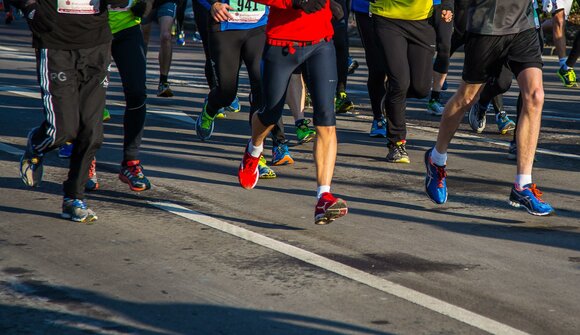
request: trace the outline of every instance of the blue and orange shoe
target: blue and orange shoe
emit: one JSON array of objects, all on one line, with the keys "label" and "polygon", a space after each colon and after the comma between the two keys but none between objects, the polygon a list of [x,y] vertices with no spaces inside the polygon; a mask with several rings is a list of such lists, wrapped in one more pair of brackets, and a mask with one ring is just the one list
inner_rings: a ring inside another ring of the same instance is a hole
[{"label": "blue and orange shoe", "polygon": [[446,177],[447,175],[445,166],[439,166],[434,164],[431,159],[431,153],[433,149],[432,148],[425,152],[424,160],[426,169],[425,190],[428,196],[434,203],[439,204],[444,204],[447,200],[447,192]]},{"label": "blue and orange shoe", "polygon": [[271,165],[275,166],[291,164],[295,163],[289,152],[289,150],[287,144],[283,143],[273,147],[272,152],[272,160]]},{"label": "blue and orange shoe", "polygon": [[512,188],[509,200],[510,205],[514,207],[518,208],[523,206],[530,214],[538,216],[544,216],[552,214],[555,212],[552,206],[541,199],[542,193],[537,187],[535,183],[525,185],[520,189],[515,184]]}]

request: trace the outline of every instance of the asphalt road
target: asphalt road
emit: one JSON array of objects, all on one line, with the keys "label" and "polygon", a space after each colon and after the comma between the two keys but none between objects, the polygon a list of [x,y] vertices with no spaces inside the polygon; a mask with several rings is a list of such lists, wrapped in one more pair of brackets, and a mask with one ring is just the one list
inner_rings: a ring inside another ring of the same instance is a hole
[{"label": "asphalt road", "polygon": [[[357,113],[338,117],[339,149],[333,191],[347,200],[351,208],[348,216],[328,226],[314,226],[315,185],[311,143],[290,148],[297,164],[276,168],[278,179],[260,181],[254,191],[244,191],[238,186],[236,170],[249,134],[247,119],[249,86],[243,70],[239,87],[243,110],[217,122],[213,138],[205,143],[197,139],[193,125],[207,91],[203,71],[203,52],[199,44],[176,47],[170,79],[177,96],[169,99],[155,97],[157,74],[155,41],[148,55],[149,112],[142,149],[142,163],[154,186],[149,192],[133,193],[117,179],[122,146],[122,88],[114,67],[108,100],[114,118],[105,125],[106,140],[96,159],[101,190],[89,194],[88,203],[100,215],[97,224],[83,225],[60,219],[61,185],[68,164],[54,153],[46,155],[43,187],[31,190],[24,187],[18,176],[19,154],[24,147],[27,131],[41,122],[33,52],[28,46],[30,38],[21,20],[0,33],[0,334],[484,334],[577,334],[580,327],[580,159],[579,90],[564,89],[555,75],[556,58],[545,57],[546,100],[535,179],[559,215],[539,219],[506,204],[516,166],[505,158],[509,136],[498,135],[490,115],[485,133],[473,134],[464,123],[451,147],[449,163],[449,203],[435,207],[423,193],[423,153],[435,140],[438,119],[425,113],[426,101],[411,101],[408,108],[410,165],[387,164],[385,140],[368,138],[371,115],[366,95],[364,58],[361,49],[351,50],[362,66],[349,80],[350,97],[357,103]],[[457,86],[461,72],[461,53],[452,59],[449,96]],[[515,113],[516,86],[504,100],[509,114]],[[290,113],[285,115],[289,139],[296,143]]]}]

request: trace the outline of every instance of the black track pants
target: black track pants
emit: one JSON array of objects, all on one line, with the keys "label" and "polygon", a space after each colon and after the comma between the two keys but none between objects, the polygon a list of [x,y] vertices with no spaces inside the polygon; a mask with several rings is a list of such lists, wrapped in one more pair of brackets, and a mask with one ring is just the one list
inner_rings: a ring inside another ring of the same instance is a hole
[{"label": "black track pants", "polygon": [[201,38],[205,56],[204,72],[209,88],[212,89],[216,85],[210,58],[209,51],[209,39],[208,35],[209,19],[209,12],[200,4],[198,0],[192,0],[192,2],[194,13],[194,19],[199,33]]}]

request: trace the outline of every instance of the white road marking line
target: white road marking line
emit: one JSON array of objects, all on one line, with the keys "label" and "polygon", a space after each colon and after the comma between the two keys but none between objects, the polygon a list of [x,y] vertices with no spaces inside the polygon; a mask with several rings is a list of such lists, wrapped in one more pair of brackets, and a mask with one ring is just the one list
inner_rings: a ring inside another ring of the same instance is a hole
[{"label": "white road marking line", "polygon": [[30,98],[39,99],[41,98],[40,94],[38,91],[34,91],[23,87],[11,86],[2,86],[4,87],[0,87],[0,92],[5,92]]},{"label": "white road marking line", "polygon": [[454,319],[493,334],[528,334],[522,331],[454,305],[395,283],[313,253],[234,225],[169,202],[148,202],[152,205],[160,209],[248,241],[281,253],[366,285]]},{"label": "white road marking line", "polygon": [[0,150],[8,153],[14,155],[21,156],[24,152],[24,151],[10,145],[6,144],[0,142]]},{"label": "white road marking line", "polygon": [[[510,142],[497,140],[478,136],[469,134],[461,133],[457,132],[455,135],[456,138],[460,138],[465,140],[469,140],[488,143],[497,145],[505,147],[509,147]],[[536,151],[539,153],[555,156],[570,158],[580,160],[580,155],[565,153],[547,149],[538,148]],[[437,133],[439,129],[428,127],[420,126],[407,122],[407,127],[433,133]],[[362,115],[354,115],[356,118],[368,120],[372,120],[374,118],[372,116]]]},{"label": "white road marking line", "polygon": [[19,50],[17,49],[16,49],[8,47],[0,46],[0,50],[5,51],[10,51],[14,52]]}]

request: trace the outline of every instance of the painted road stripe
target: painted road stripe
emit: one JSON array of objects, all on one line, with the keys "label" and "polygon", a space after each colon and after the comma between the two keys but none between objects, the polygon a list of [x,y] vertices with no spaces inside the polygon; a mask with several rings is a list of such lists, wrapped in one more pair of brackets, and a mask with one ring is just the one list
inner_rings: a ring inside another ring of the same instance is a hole
[{"label": "painted road stripe", "polygon": [[21,156],[24,152],[24,151],[10,145],[6,144],[0,142],[0,150],[8,153],[14,155]]},{"label": "painted road stripe", "polygon": [[[498,145],[498,146],[509,147],[510,142],[506,141],[502,141],[489,138],[482,137],[475,135],[457,132],[454,137],[459,139],[469,140],[488,143]],[[549,155],[570,158],[580,160],[580,155],[565,153],[547,149],[538,148],[536,152]],[[436,133],[438,132],[438,128],[420,126],[407,122],[407,127],[416,129],[421,130],[427,132]],[[367,120],[373,120],[373,116],[361,115],[353,115],[357,118]]]},{"label": "painted road stripe", "polygon": [[403,286],[311,252],[279,241],[234,225],[169,202],[148,202],[154,206],[163,210],[248,241],[281,253],[313,265],[400,298],[490,333],[495,334],[528,334],[519,330],[462,308]]}]

